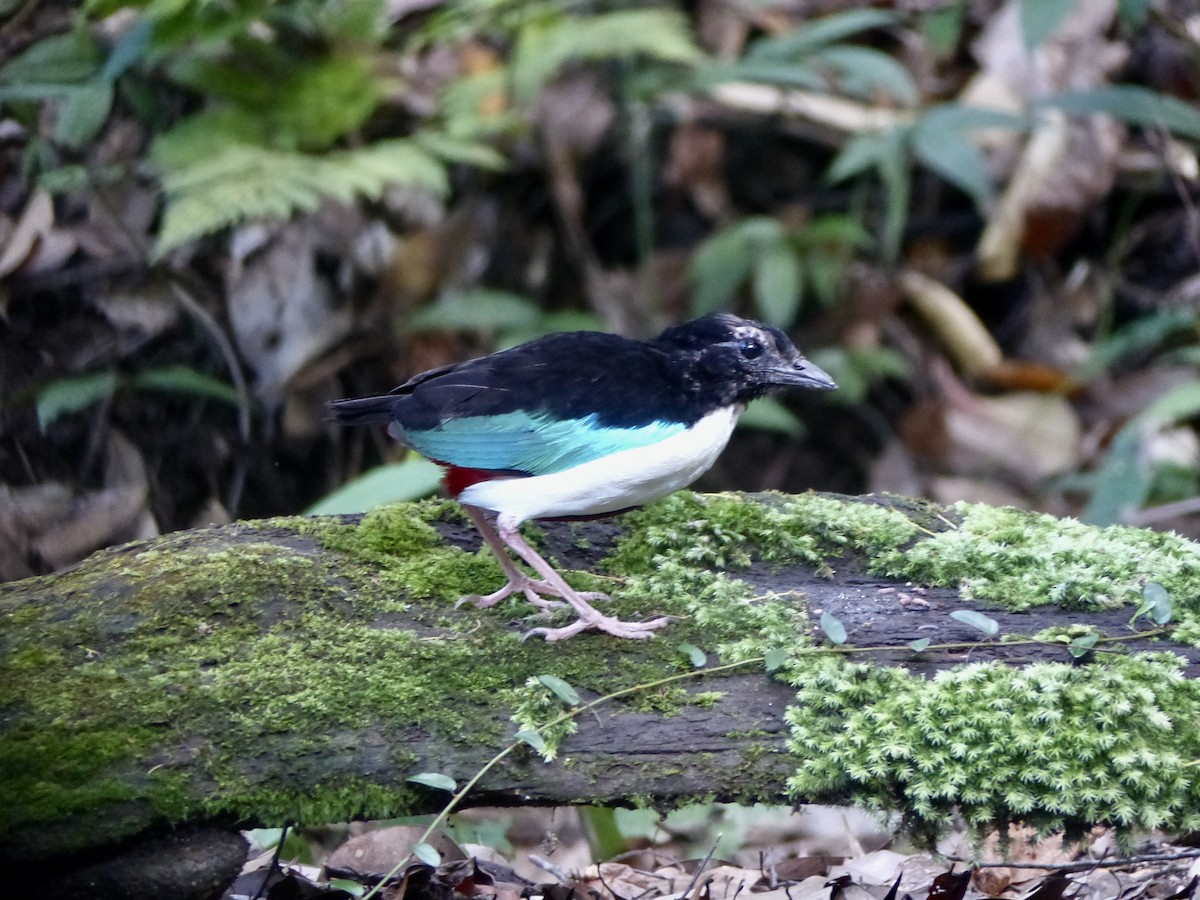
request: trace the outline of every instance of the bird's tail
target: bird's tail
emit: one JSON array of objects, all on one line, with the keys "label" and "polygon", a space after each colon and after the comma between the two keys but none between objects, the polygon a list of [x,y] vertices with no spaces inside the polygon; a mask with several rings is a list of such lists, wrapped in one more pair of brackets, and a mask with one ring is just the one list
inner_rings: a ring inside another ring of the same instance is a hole
[{"label": "bird's tail", "polygon": [[355,399],[347,399],[330,402],[328,406],[332,419],[339,424],[348,426],[355,425],[387,424],[391,422],[393,406],[397,399],[393,394]]}]

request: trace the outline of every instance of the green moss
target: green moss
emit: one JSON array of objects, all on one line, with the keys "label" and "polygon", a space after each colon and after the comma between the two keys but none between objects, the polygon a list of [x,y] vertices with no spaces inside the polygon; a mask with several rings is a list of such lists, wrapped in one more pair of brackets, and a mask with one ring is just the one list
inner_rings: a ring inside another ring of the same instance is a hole
[{"label": "green moss", "polygon": [[742,495],[734,494],[703,495],[682,491],[652,506],[625,517],[629,531],[610,563],[619,570],[630,572],[650,572],[660,556],[668,555],[682,563],[718,568],[747,567],[754,558],[774,562],[819,564],[826,558],[852,549],[870,554],[897,546],[918,534],[918,529],[901,513],[883,507],[814,494],[791,496],[779,494]]},{"label": "green moss", "polygon": [[[0,832],[28,828],[120,799],[149,797],[157,814],[178,819],[201,812],[260,820],[325,821],[358,812],[377,817],[408,813],[420,799],[409,787],[376,784],[352,772],[319,783],[307,760],[320,751],[354,757],[356,736],[424,729],[440,742],[501,749],[517,728],[550,721],[564,708],[535,676],[553,674],[591,695],[647,684],[690,669],[678,645],[691,642],[724,664],[784,647],[793,653],[786,672],[800,692],[788,714],[799,771],[791,786],[799,797],[833,796],[848,790],[864,802],[915,811],[918,823],[937,824],[958,799],[975,822],[1020,817],[1053,829],[1096,819],[1130,825],[1189,823],[1196,790],[1183,760],[1199,758],[1188,729],[1164,729],[1162,722],[1195,722],[1195,690],[1167,660],[1136,657],[1085,667],[960,667],[927,682],[901,672],[813,656],[805,605],[793,596],[757,592],[736,576],[753,562],[827,567],[861,553],[873,570],[927,583],[962,585],[965,596],[987,596],[1020,608],[1038,602],[1107,604],[1139,599],[1142,581],[1161,581],[1177,600],[1183,637],[1200,634],[1192,609],[1200,574],[1196,546],[1177,538],[1129,529],[1093,529],[1029,514],[964,506],[957,526],[919,506],[905,512],[821,495],[699,496],[684,492],[623,519],[623,535],[598,573],[568,572],[573,585],[613,592],[609,611],[626,619],[667,614],[678,620],[632,655],[607,635],[584,634],[563,645],[521,640],[508,622],[529,609],[517,598],[489,611],[453,605],[462,595],[494,591],[504,577],[488,551],[468,553],[444,541],[435,526],[462,517],[455,505],[431,501],[385,509],[356,522],[333,518],[272,521],[287,537],[253,539],[263,525],[238,526],[251,541],[221,552],[207,549],[203,530],[101,554],[77,569],[49,579],[55,599],[37,607],[19,602],[19,587],[0,591],[0,634],[21,650],[0,659],[0,712],[10,724],[0,736],[0,764],[7,807]],[[673,684],[641,692],[620,702],[670,716],[689,703],[718,703],[719,692],[692,694]],[[1016,721],[1019,738],[1045,757],[1035,780],[1027,784],[1004,728]],[[1098,788],[1078,784],[1080,760],[1053,754],[1076,744],[1097,755]],[[154,571],[130,590],[128,560],[135,551]],[[749,757],[743,785],[748,799],[771,789],[753,781]],[[320,549],[290,549],[297,533]]]},{"label": "green moss", "polygon": [[907,546],[880,553],[870,564],[873,572],[928,584],[958,587],[964,599],[986,599],[1016,610],[1049,603],[1076,609],[1095,609],[1140,602],[1142,588],[1147,581],[1161,582],[1175,599],[1200,597],[1200,547],[1180,536],[1124,526],[1100,528],[1027,511],[961,503],[955,507],[962,519],[958,525]]},{"label": "green moss", "polygon": [[1194,647],[1200,647],[1200,614],[1190,610],[1184,610],[1177,618],[1177,623],[1171,635],[1174,641]]},{"label": "green moss", "polygon": [[1200,757],[1200,686],[1182,677],[1183,659],[1167,654],[1112,658],[1102,665],[1035,664],[1021,670],[995,663],[964,664],[927,681],[898,669],[854,664],[837,658],[815,657],[790,667],[787,679],[798,688],[797,704],[787,711],[792,749],[802,762],[788,786],[796,798],[817,802],[824,796],[847,796],[871,807],[904,811],[915,828],[933,836],[958,809],[980,829],[1019,819],[1045,831],[1078,832],[1097,822],[1127,828],[1190,830],[1200,825],[1200,780],[1188,763]]},{"label": "green moss", "polygon": [[728,693],[724,691],[705,691],[696,693],[689,695],[688,702],[692,705],[704,708],[710,708],[716,706]]}]

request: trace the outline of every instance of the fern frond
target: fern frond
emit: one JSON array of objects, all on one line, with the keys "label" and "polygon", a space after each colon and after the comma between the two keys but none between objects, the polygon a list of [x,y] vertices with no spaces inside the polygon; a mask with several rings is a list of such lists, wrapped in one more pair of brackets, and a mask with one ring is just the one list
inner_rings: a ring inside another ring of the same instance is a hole
[{"label": "fern frond", "polygon": [[539,89],[566,63],[642,55],[665,62],[691,63],[700,59],[702,54],[693,41],[686,21],[682,15],[668,10],[649,9],[620,11],[585,17],[564,17],[550,24],[530,24],[522,30],[511,66],[513,94],[517,104],[523,106],[532,101]]},{"label": "fern frond", "polygon": [[227,143],[212,155],[166,172],[163,181],[166,205],[154,253],[157,257],[191,240],[248,219],[271,217],[286,218],[297,212],[313,212],[327,197],[350,203],[357,197],[377,199],[388,185],[406,184],[443,195],[448,191],[447,175],[442,161],[410,139],[385,140],[360,149],[318,155],[280,151],[245,143]]}]

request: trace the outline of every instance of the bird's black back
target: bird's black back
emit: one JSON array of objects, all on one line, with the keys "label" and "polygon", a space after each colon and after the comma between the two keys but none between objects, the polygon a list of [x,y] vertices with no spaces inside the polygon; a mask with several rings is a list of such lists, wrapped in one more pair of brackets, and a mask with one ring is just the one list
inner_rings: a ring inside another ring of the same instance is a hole
[{"label": "bird's black back", "polygon": [[497,415],[514,412],[537,412],[555,419],[579,419],[595,414],[597,426],[631,428],[657,421],[692,423],[709,411],[687,392],[686,379],[669,353],[654,345],[600,332],[556,333],[511,349],[418,375],[393,391],[392,415],[407,429],[429,429],[450,418]]}]

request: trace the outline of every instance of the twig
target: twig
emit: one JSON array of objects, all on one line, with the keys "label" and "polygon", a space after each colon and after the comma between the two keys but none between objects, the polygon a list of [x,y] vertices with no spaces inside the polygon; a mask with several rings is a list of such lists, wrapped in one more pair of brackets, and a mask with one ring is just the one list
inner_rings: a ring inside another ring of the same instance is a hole
[{"label": "twig", "polygon": [[278,870],[281,855],[286,838],[291,827],[290,823],[285,823],[282,828],[269,865],[265,868],[263,879],[251,900],[261,900],[267,887],[268,882],[272,874]]},{"label": "twig", "polygon": [[688,897],[708,865],[723,834],[718,834],[712,844],[705,856],[701,861],[688,885],[680,896],[684,900]]},{"label": "twig", "polygon": [[571,873],[545,858],[535,854],[528,854],[527,858],[532,863],[550,874],[565,884],[575,879]]}]

